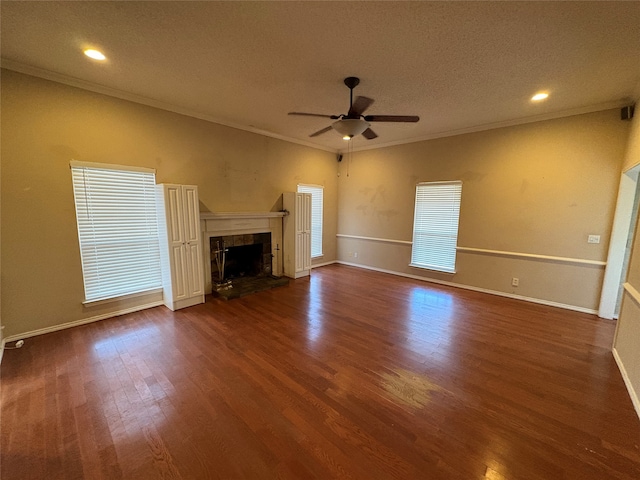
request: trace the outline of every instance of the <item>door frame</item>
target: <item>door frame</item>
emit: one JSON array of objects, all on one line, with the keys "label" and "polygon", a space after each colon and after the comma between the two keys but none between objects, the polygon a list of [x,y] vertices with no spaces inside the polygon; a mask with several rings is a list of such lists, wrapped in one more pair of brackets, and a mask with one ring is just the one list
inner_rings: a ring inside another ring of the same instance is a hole
[{"label": "door frame", "polygon": [[614,219],[612,229],[599,307],[598,316],[605,319],[614,319],[616,306],[619,291],[622,286],[621,278],[628,236],[633,233],[629,231],[633,221],[632,217],[634,202],[638,186],[638,179],[640,171],[640,164],[622,173],[620,183]]}]

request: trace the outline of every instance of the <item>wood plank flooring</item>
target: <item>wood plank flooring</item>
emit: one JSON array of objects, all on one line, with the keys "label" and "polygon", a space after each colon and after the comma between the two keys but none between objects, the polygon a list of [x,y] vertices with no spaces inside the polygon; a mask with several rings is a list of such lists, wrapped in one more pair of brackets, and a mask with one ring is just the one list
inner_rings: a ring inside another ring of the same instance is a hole
[{"label": "wood plank flooring", "polygon": [[22,349],[5,351],[1,373],[2,391],[0,476],[4,479],[461,479],[598,479],[640,479],[640,424],[610,351],[615,323],[582,314],[333,264],[313,271],[311,279],[298,279],[289,285],[231,301],[208,298],[205,304],[175,312],[161,307],[29,339]]}]

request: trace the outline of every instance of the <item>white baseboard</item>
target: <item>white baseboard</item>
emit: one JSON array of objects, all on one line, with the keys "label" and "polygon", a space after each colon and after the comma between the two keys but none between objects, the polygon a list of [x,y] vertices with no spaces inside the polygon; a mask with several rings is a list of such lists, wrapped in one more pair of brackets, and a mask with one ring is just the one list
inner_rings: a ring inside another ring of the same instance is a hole
[{"label": "white baseboard", "polygon": [[337,263],[337,261],[333,260],[335,261],[330,261],[322,263],[317,264],[313,264],[311,265],[311,269],[312,269],[329,265]]},{"label": "white baseboard", "polygon": [[3,350],[6,343],[49,333],[82,325],[138,311],[158,306],[163,305],[162,300],[150,303],[113,312],[99,315],[83,319],[47,327],[15,335],[12,335],[3,339],[2,346]]},{"label": "white baseboard", "polygon": [[631,382],[630,378],[629,378],[623,363],[615,347],[612,350],[613,355],[631,399],[632,403],[637,414],[640,419],[640,399]]},{"label": "white baseboard", "polygon": [[510,298],[548,306],[556,307],[588,314],[598,314],[597,310],[566,304],[530,297],[492,290],[446,281],[440,280],[389,270],[364,265],[341,261],[336,261],[335,263],[361,268],[404,277],[453,287]]}]

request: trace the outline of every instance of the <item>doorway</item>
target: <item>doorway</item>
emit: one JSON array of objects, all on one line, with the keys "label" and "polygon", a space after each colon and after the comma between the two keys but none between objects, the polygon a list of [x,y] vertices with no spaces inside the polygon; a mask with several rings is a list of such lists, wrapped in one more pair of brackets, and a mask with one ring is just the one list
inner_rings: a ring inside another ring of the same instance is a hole
[{"label": "doorway", "polygon": [[620,184],[608,255],[600,301],[598,316],[607,319],[617,318],[619,307],[619,300],[622,295],[623,284],[626,277],[631,245],[637,219],[639,194],[638,176],[640,171],[639,165],[622,174]]}]

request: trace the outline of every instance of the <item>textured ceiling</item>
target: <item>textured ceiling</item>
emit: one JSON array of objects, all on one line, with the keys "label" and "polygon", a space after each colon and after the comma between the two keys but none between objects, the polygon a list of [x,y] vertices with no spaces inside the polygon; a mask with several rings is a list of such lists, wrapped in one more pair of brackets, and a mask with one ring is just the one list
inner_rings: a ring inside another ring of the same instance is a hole
[{"label": "textured ceiling", "polygon": [[[290,111],[338,114],[348,111],[349,92],[342,82],[345,76],[359,76],[362,82],[353,93],[376,99],[367,114],[420,115],[418,124],[375,123],[373,127],[379,137],[369,142],[360,136],[353,142],[354,149],[408,142],[458,132],[621,105],[637,97],[640,80],[640,2],[128,2],[1,2],[1,54],[4,67],[52,78],[219,122],[332,150],[346,150],[346,144],[334,130],[312,139],[308,135],[330,124],[330,119],[287,116]],[[97,47],[109,57],[105,63],[92,62],[81,54],[82,47]],[[544,102],[535,105],[528,100],[537,90],[548,90],[552,96]]]}]

